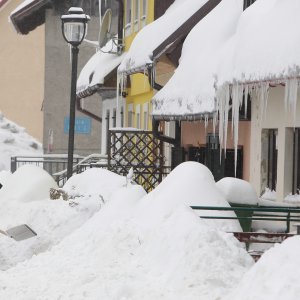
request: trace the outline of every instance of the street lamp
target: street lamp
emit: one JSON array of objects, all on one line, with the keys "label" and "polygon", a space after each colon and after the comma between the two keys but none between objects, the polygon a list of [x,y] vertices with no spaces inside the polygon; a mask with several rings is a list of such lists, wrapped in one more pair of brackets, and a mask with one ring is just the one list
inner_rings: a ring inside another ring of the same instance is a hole
[{"label": "street lamp", "polygon": [[73,170],[74,139],[75,117],[76,91],[77,70],[78,54],[79,50],[78,46],[82,43],[87,31],[87,23],[91,18],[83,12],[82,8],[76,7],[71,7],[68,11],[67,15],[61,15],[62,27],[62,32],[63,36],[67,43],[71,44],[72,52],[72,67],[71,82],[70,105],[69,128],[68,155],[67,176],[68,180],[72,176]]}]

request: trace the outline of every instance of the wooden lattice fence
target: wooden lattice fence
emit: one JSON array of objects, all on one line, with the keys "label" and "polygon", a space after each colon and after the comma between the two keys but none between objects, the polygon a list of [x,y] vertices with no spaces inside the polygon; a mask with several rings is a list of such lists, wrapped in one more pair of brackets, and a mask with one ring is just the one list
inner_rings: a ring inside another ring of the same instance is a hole
[{"label": "wooden lattice fence", "polygon": [[133,180],[144,187],[147,192],[151,191],[163,178],[164,175],[169,172],[169,168],[164,167],[163,142],[153,137],[152,131],[132,130],[124,130],[110,129],[108,135],[107,143],[108,155],[108,168],[115,173],[126,176],[131,168],[132,166],[134,173]]}]

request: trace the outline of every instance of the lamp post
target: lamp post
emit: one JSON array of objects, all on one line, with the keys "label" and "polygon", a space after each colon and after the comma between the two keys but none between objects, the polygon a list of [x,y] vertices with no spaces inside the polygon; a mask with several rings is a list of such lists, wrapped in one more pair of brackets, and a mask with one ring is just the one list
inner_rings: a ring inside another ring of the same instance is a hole
[{"label": "lamp post", "polygon": [[72,176],[73,170],[74,139],[75,119],[76,92],[77,69],[78,55],[79,50],[78,46],[82,43],[87,31],[87,22],[89,21],[90,17],[83,12],[82,8],[76,7],[71,7],[68,11],[67,15],[61,15],[62,27],[62,32],[63,36],[67,43],[71,44],[72,52],[71,91],[70,96],[70,104],[69,127],[68,154],[67,175],[68,180]]}]

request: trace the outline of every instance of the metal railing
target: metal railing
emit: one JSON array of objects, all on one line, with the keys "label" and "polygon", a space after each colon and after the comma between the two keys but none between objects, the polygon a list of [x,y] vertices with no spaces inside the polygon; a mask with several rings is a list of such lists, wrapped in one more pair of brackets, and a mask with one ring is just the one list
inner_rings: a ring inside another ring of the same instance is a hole
[{"label": "metal railing", "polygon": [[[23,165],[27,165],[29,164],[38,166],[42,168],[50,174],[55,180],[60,187],[66,182],[67,178],[67,154],[50,154],[52,155],[30,156],[15,156],[11,157],[11,173],[15,172],[17,169]],[[80,173],[89,168],[96,167],[100,167],[107,168],[107,157],[103,155],[93,154],[86,157],[74,155],[73,162],[73,173],[76,174]]]},{"label": "metal railing", "polygon": [[[202,206],[191,206],[192,209],[199,211],[231,211],[236,213],[237,217],[221,216],[213,216],[215,215],[209,216],[205,215],[199,217],[206,219],[235,219],[240,221],[244,220],[253,221],[265,221],[286,222],[286,232],[290,232],[291,222],[300,222],[300,207],[293,207],[271,206],[268,207],[264,206],[242,207],[224,207]],[[250,212],[250,216],[240,216],[239,217],[240,213]]]}]

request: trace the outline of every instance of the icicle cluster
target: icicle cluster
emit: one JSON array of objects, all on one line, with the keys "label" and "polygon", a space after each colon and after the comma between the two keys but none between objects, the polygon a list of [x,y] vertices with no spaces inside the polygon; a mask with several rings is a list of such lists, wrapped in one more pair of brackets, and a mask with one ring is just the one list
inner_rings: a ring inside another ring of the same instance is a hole
[{"label": "icicle cluster", "polygon": [[[227,83],[218,88],[216,94],[216,106],[219,118],[219,136],[221,148],[226,150],[227,137],[229,110],[232,109],[232,129],[234,138],[235,158],[235,171],[237,164],[237,152],[239,128],[239,110],[244,103],[245,109],[245,116],[247,113],[247,99],[249,94],[252,99],[255,97],[259,101],[261,109],[260,112],[261,121],[266,117],[269,89],[270,85],[278,85],[284,83],[285,85],[285,95],[284,99],[286,111],[294,113],[294,123],[296,118],[296,109],[298,90],[300,79],[298,78],[290,78],[282,80],[277,80],[263,81],[255,83],[243,83],[234,82],[232,85]],[[214,127],[216,121],[214,119]]]}]

